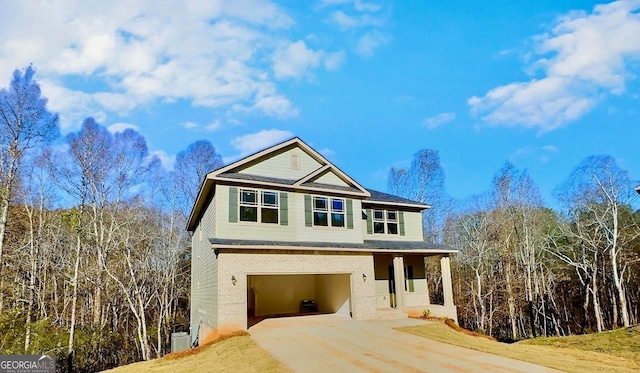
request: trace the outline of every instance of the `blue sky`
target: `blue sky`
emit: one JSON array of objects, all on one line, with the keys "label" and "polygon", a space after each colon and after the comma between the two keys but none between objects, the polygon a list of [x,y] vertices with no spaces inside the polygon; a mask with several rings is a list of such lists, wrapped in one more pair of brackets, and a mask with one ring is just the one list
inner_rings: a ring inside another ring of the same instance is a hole
[{"label": "blue sky", "polygon": [[299,136],[366,187],[385,191],[389,167],[408,165],[415,152],[424,148],[438,149],[445,172],[447,192],[460,200],[488,189],[494,175],[507,160],[529,170],[549,204],[553,190],[586,155],[611,154],[635,181],[640,174],[640,1],[595,2],[589,1],[400,1],[320,0],[314,1],[204,0],[156,2],[150,1],[69,1],[63,6],[31,1],[4,1],[0,3],[0,75],[8,85],[12,70],[33,63],[51,109],[60,113],[63,134],[78,129],[84,117],[91,116],[114,131],[133,126],[146,137],[152,151],[170,168],[176,154],[198,138],[211,141],[227,162],[292,136]]}]

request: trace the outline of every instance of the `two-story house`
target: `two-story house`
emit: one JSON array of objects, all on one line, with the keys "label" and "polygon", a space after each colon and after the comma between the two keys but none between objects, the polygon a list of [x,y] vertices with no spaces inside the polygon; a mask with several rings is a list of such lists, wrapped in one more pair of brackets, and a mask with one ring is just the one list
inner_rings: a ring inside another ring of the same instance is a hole
[{"label": "two-story house", "polygon": [[[374,319],[391,312],[406,316],[409,311],[419,313],[428,308],[431,314],[457,319],[452,293],[449,257],[455,250],[423,241],[422,212],[428,205],[392,195],[366,189],[298,138],[293,138],[209,173],[202,184],[190,216],[187,229],[192,232],[191,313],[191,338],[202,337],[215,330],[248,329],[248,317],[299,314],[307,305],[321,313],[335,313],[347,315],[357,320]],[[428,255],[440,257],[444,305],[429,304],[429,294],[425,272],[425,259]]]}]

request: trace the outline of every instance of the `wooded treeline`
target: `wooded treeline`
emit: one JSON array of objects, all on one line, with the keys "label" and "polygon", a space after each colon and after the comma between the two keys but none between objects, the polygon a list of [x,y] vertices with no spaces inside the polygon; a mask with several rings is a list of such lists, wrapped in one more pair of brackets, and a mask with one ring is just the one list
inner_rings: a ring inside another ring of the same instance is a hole
[{"label": "wooded treeline", "polygon": [[[608,156],[591,156],[582,161],[555,190],[557,207],[553,209],[543,205],[538,188],[526,170],[519,170],[508,161],[495,175],[490,191],[454,205],[444,190],[444,176],[437,151],[423,150],[415,155],[410,168],[392,168],[389,178],[389,191],[430,204],[433,208],[425,214],[425,235],[429,240],[450,245],[460,250],[452,259],[454,292],[460,324],[468,329],[480,331],[506,341],[533,337],[595,332],[639,323],[640,314],[640,213],[634,180]],[[437,296],[439,289],[431,291]]]},{"label": "wooded treeline", "polygon": [[210,142],[198,141],[176,156],[174,172],[165,171],[157,157],[150,155],[144,137],[131,128],[114,134],[88,117],[79,130],[60,138],[57,116],[48,112],[31,67],[15,72],[10,87],[0,92],[0,354],[56,354],[58,370],[67,370],[67,356],[72,356],[74,371],[94,371],[161,356],[169,350],[171,331],[188,331],[190,278],[189,236],[185,230],[186,220],[199,185],[205,173],[221,165],[221,159]]},{"label": "wooded treeline", "polygon": [[[16,71],[10,86],[0,91],[0,354],[56,354],[60,371],[64,371],[70,355],[76,371],[94,371],[160,356],[168,352],[171,332],[188,330],[190,278],[189,236],[185,229],[188,214],[204,175],[223,164],[211,142],[199,140],[177,155],[173,172],[165,170],[149,152],[144,137],[131,128],[114,134],[88,117],[77,132],[60,137],[57,116],[48,111],[31,67]],[[455,202],[444,190],[444,176],[437,150],[424,150],[417,153],[411,166],[405,169],[393,168],[389,176],[389,191],[433,206],[424,216],[425,239],[445,243],[461,250],[452,260],[455,301],[459,308],[459,322],[465,327],[510,341],[535,336],[592,332],[637,323],[640,315],[640,216],[633,182],[610,156],[594,156],[583,160],[557,189],[557,208],[543,206],[537,186],[528,173],[508,163],[496,173],[491,190],[467,201]],[[436,301],[438,290],[430,292]]]}]

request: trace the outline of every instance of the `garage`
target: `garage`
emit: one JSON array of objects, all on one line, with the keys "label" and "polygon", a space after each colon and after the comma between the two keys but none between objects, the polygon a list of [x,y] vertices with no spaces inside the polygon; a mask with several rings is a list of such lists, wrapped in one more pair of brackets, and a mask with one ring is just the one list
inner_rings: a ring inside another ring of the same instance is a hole
[{"label": "garage", "polygon": [[311,314],[324,314],[333,313],[351,316],[351,287],[350,274],[291,274],[271,275],[247,275],[247,314],[249,318],[254,317],[259,318]]}]

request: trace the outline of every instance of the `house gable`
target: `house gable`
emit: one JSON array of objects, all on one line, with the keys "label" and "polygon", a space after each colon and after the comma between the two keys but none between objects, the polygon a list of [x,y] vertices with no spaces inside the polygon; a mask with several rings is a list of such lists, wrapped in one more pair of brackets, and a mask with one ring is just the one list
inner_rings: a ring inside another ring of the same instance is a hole
[{"label": "house gable", "polygon": [[295,144],[240,166],[229,172],[236,172],[242,174],[261,176],[266,176],[284,179],[297,180],[311,173],[324,165],[296,145]]},{"label": "house gable", "polygon": [[331,163],[319,153],[301,140],[296,137],[263,150],[209,173],[202,184],[187,225],[188,232],[194,230],[217,185],[223,184],[230,185],[243,185],[274,190],[291,191],[307,193],[331,194],[360,199],[370,198],[370,192]]},{"label": "house gable", "polygon": [[356,195],[366,198],[370,196],[369,191],[360,185],[354,180],[301,140],[296,137],[250,156],[208,174],[207,179],[216,180],[242,180],[251,184],[261,184],[280,185],[284,188],[321,192],[329,188],[335,192]]}]

